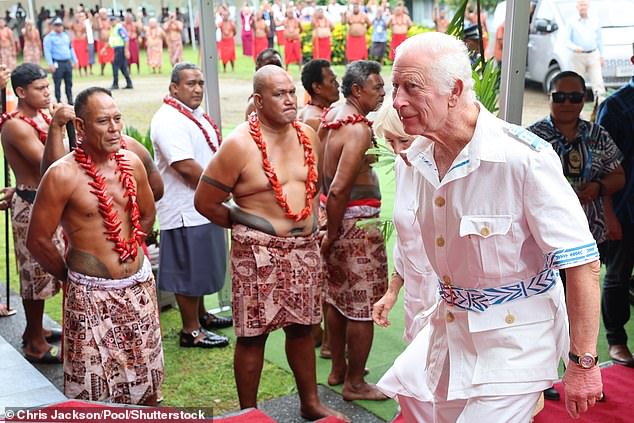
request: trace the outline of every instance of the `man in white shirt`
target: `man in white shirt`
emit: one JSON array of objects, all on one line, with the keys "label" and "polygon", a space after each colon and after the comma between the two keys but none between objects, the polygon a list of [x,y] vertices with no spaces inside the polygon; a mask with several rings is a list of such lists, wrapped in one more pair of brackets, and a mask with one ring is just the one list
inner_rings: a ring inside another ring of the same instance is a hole
[{"label": "man in white shirt", "polygon": [[[418,204],[414,205],[428,258],[439,279],[440,304],[431,318],[431,334],[427,367],[427,384],[434,396],[435,422],[529,422],[542,390],[558,378],[557,369],[561,356],[569,357],[564,378],[567,411],[574,417],[588,410],[601,396],[602,383],[596,355],[599,320],[598,251],[577,197],[563,175],[559,158],[548,143],[525,130],[497,119],[474,99],[471,69],[465,44],[446,34],[433,32],[409,38],[398,48],[393,71],[394,103],[407,133],[427,137],[406,152],[407,161],[415,168]],[[566,303],[557,270],[566,268],[568,286]]]},{"label": "man in white shirt", "polygon": [[591,83],[595,98],[603,99],[606,93],[602,73],[602,67],[604,60],[602,56],[603,50],[603,44],[601,34],[601,28],[599,22],[588,14],[589,5],[588,0],[579,0],[577,3],[578,17],[569,23],[567,35],[567,45],[571,52],[570,69],[586,78]]},{"label": "man in white shirt", "polygon": [[215,293],[221,289],[224,282],[226,267],[225,231],[198,213],[194,207],[194,193],[203,170],[219,146],[221,138],[216,125],[200,107],[204,92],[204,78],[200,69],[194,64],[183,62],[174,67],[169,88],[170,94],[164,99],[164,103],[154,116],[151,123],[151,135],[157,166],[164,182],[164,196],[157,204],[157,213],[160,224],[160,259],[158,285],[160,289],[175,293],[181,315],[183,326],[180,336],[180,346],[210,348],[228,346],[228,338],[214,334],[211,329],[231,326],[233,320],[205,312],[204,295]]}]

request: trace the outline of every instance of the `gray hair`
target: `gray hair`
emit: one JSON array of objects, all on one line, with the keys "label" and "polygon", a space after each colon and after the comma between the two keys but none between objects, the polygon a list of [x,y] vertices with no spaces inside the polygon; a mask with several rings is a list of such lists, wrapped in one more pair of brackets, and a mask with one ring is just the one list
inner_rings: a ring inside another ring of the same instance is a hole
[{"label": "gray hair", "polygon": [[201,70],[198,66],[192,63],[188,62],[182,62],[177,64],[176,64],[172,70],[171,74],[170,83],[179,84],[180,80],[180,72],[186,70]]},{"label": "gray hair", "polygon": [[397,47],[394,65],[398,66],[399,59],[407,55],[411,55],[418,58],[425,71],[425,77],[430,80],[431,84],[436,87],[439,93],[445,95],[451,92],[457,80],[462,80],[464,85],[463,92],[466,98],[474,99],[472,70],[466,46],[464,42],[448,34],[436,32],[429,32],[416,35],[407,39]]},{"label": "gray hair", "polygon": [[353,62],[346,67],[345,73],[342,79],[341,91],[345,99],[352,94],[352,86],[356,84],[362,87],[372,74],[380,75],[381,70],[381,66],[377,61],[361,60]]}]

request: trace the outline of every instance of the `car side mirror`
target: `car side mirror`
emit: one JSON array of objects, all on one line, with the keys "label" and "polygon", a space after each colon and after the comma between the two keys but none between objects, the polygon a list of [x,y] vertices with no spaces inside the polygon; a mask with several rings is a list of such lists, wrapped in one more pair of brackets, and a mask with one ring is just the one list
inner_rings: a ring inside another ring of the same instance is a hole
[{"label": "car side mirror", "polygon": [[558,26],[557,23],[551,21],[546,19],[537,19],[535,22],[535,28],[537,32],[546,33],[550,33],[554,32],[558,30]]}]

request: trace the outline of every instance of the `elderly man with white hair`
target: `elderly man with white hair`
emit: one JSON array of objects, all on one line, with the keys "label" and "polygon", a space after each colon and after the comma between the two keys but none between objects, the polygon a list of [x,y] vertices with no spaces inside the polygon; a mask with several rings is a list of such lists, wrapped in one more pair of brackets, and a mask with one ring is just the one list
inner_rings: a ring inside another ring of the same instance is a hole
[{"label": "elderly man with white hair", "polygon": [[[529,422],[542,391],[558,378],[557,369],[560,358],[569,360],[564,377],[567,410],[573,418],[588,410],[601,396],[601,376],[597,365],[596,346],[599,324],[599,267],[597,247],[575,194],[563,175],[558,156],[547,142],[521,128],[496,118],[475,100],[467,49],[461,41],[442,33],[428,33],[409,38],[398,48],[393,70],[394,105],[407,133],[425,137],[405,152],[407,160],[416,170],[417,202],[414,206],[429,261],[439,278],[438,289],[442,300],[431,319],[431,334],[427,365],[427,384],[434,396],[434,422]],[[558,269],[566,269],[568,285],[566,303]]]}]

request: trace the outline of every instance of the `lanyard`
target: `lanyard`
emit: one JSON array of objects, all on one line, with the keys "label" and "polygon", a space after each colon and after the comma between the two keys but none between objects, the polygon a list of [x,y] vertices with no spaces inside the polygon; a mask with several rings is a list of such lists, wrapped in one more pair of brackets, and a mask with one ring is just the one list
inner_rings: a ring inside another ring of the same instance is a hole
[{"label": "lanyard", "polygon": [[[579,141],[581,155],[584,160],[583,169],[580,175],[574,178],[580,178],[584,182],[590,180],[590,175],[592,167],[592,149],[588,146],[589,138],[589,129],[587,128],[583,131],[581,143]],[[560,152],[559,153],[560,158],[563,162],[564,158],[564,155],[569,153],[574,147],[572,143],[568,144],[564,143],[561,138],[557,138],[558,143]]]}]

